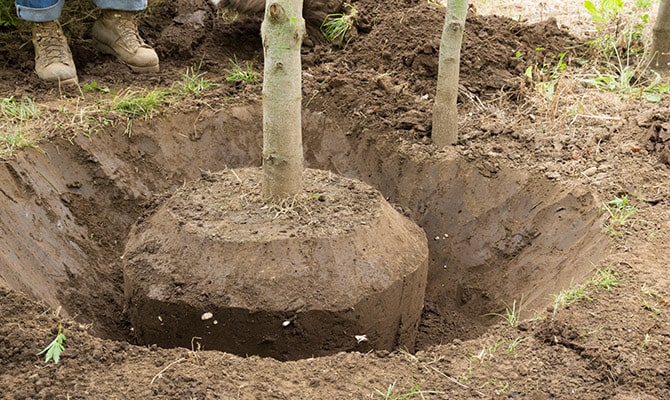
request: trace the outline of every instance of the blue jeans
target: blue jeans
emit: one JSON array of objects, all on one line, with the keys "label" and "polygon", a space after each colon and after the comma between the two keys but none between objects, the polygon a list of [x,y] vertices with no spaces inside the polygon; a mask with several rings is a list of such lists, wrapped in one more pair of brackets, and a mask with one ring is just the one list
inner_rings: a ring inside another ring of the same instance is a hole
[{"label": "blue jeans", "polygon": [[[18,15],[21,19],[33,22],[45,22],[55,20],[59,18],[64,4],[64,0],[15,0]],[[128,11],[140,11],[145,9],[147,5],[147,0],[93,0],[94,4],[99,8],[104,9],[110,9]]]}]

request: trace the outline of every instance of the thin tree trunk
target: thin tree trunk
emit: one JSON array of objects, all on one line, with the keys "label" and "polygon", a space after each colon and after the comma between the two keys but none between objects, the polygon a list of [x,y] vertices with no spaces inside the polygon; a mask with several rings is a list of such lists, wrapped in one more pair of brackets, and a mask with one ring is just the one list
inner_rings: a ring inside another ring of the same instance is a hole
[{"label": "thin tree trunk", "polygon": [[660,69],[666,70],[670,69],[670,0],[661,0],[658,11],[657,18],[653,31],[653,52],[655,59],[655,66]]},{"label": "thin tree trunk", "polygon": [[300,50],[305,29],[302,13],[303,0],[267,0],[265,18],[261,27],[264,50],[263,119],[263,165],[264,177],[263,188],[265,197],[269,199],[284,198],[294,196],[302,190],[303,155],[301,119],[301,100],[302,90]]},{"label": "thin tree trunk", "polygon": [[458,138],[458,120],[457,103],[459,76],[460,53],[468,5],[467,0],[448,0],[445,20],[440,45],[437,88],[433,112],[432,140],[439,147],[455,144]]}]

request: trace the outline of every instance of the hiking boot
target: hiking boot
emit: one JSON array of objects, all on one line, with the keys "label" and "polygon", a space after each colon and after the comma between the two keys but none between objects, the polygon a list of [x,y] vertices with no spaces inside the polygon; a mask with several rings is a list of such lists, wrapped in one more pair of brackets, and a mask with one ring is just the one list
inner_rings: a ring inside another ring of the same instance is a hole
[{"label": "hiking boot", "polygon": [[97,49],[104,53],[113,55],[129,66],[134,72],[159,72],[159,60],[157,54],[154,49],[147,45],[139,35],[136,23],[133,18],[133,12],[114,10],[102,10],[102,16],[94,24],[92,30],[92,35]]},{"label": "hiking boot", "polygon": [[35,54],[35,70],[38,76],[43,80],[47,82],[78,83],[75,65],[65,36],[61,28],[60,24],[57,20],[48,22],[34,22],[32,25],[33,38],[32,38]]}]

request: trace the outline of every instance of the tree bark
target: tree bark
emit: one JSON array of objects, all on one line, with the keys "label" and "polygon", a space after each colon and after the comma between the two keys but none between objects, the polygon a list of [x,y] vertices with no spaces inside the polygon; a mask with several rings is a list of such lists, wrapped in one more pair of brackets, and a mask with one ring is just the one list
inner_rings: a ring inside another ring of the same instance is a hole
[{"label": "tree bark", "polygon": [[447,7],[444,25],[440,44],[437,88],[433,112],[432,140],[439,147],[456,144],[458,137],[458,119],[457,104],[459,76],[460,53],[468,4],[466,0],[449,0]]},{"label": "tree bark", "polygon": [[263,186],[264,194],[267,199],[275,199],[291,197],[299,193],[302,189],[303,155],[301,117],[301,102],[302,90],[300,50],[305,30],[305,25],[302,15],[303,0],[267,0],[265,18],[261,27],[261,31],[264,49],[263,118],[263,163],[264,179]]},{"label": "tree bark", "polygon": [[659,5],[657,17],[653,32],[653,40],[652,53],[654,56],[654,65],[659,69],[666,70],[666,71],[670,69],[670,0],[661,0]]}]

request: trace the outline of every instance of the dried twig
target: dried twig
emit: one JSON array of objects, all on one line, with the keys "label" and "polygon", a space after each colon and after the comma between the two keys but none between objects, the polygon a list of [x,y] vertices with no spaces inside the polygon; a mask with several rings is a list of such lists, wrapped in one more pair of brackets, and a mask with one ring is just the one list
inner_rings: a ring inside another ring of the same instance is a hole
[{"label": "dried twig", "polygon": [[460,382],[456,379],[450,376],[439,370],[433,366],[427,366],[437,373],[448,379],[452,382],[456,384],[465,389],[472,391],[476,393],[482,397],[486,397],[486,395],[485,394],[466,385]]},{"label": "dried twig", "polygon": [[152,385],[156,379],[157,379],[163,376],[161,375],[172,366],[178,363],[185,361],[186,359],[182,357],[181,359],[176,360],[169,364],[155,375],[152,379],[150,383],[150,385]]}]

